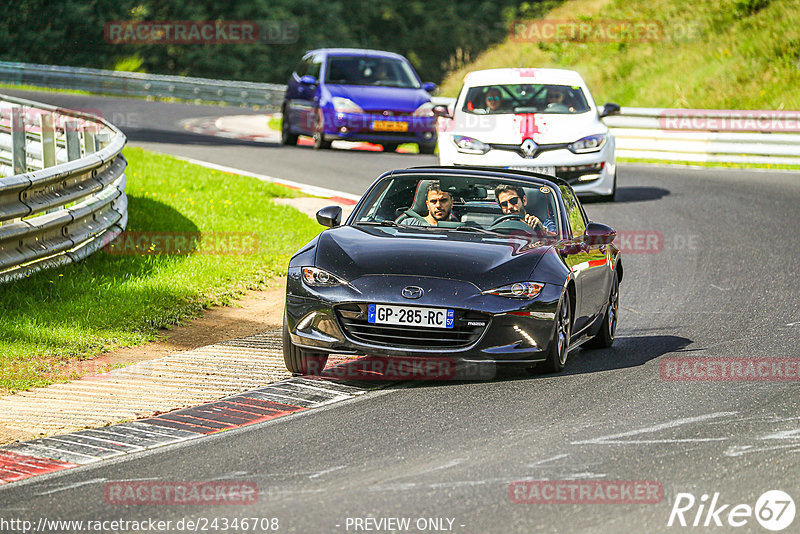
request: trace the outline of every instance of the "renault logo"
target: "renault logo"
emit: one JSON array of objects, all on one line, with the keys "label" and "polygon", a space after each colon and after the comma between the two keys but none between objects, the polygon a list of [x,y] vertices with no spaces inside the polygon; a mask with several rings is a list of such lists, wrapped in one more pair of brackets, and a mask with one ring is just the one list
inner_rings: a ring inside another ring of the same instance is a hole
[{"label": "renault logo", "polygon": [[537,144],[533,140],[529,138],[523,141],[520,147],[523,153],[527,157],[534,157],[535,154],[538,148]]},{"label": "renault logo", "polygon": [[403,289],[401,293],[403,297],[410,299],[418,299],[424,294],[424,290],[422,288],[415,286],[408,286]]}]

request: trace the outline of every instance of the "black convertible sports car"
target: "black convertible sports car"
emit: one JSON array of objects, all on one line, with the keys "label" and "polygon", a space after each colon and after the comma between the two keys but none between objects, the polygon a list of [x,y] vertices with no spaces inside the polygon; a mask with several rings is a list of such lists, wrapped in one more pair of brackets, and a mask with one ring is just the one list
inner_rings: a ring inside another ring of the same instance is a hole
[{"label": "black convertible sports car", "polygon": [[316,213],[319,223],[329,227],[296,253],[289,264],[283,339],[284,363],[292,373],[320,374],[330,353],[379,356],[385,358],[451,358],[459,362],[486,362],[530,368],[538,365],[553,373],[563,370],[569,351],[577,346],[608,347],[613,343],[618,314],[618,289],[623,273],[619,249],[612,244],[617,233],[610,227],[589,221],[571,186],[555,177],[514,170],[465,167],[422,167],[386,172],[373,183],[343,226],[341,207],[329,206]]}]

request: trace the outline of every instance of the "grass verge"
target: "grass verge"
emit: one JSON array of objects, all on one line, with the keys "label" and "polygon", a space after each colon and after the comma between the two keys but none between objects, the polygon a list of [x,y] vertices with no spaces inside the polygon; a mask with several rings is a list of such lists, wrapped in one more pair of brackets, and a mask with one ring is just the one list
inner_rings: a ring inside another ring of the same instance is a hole
[{"label": "grass verge", "polygon": [[783,170],[796,171],[800,170],[800,165],[784,164],[768,164],[750,163],[726,162],[688,161],[663,160],[658,159],[618,157],[616,160],[619,163],[646,164],[675,165],[673,166],[694,166],[716,168],[758,169],[771,170]]},{"label": "grass verge", "polygon": [[[119,242],[120,246],[132,244],[125,254],[101,251],[78,264],[37,273],[25,279],[0,286],[0,391],[12,392],[71,377],[81,366],[74,363],[115,347],[137,345],[157,338],[159,329],[177,324],[208,306],[229,304],[246,290],[265,288],[271,278],[284,274],[290,255],[322,229],[305,215],[292,208],[270,202],[271,198],[299,196],[296,191],[282,186],[209,169],[164,155],[129,147],[124,152],[128,162],[129,225],[127,229],[137,240]],[[199,252],[158,254],[140,252],[152,248],[140,242],[140,235],[162,242],[200,235]]]}]

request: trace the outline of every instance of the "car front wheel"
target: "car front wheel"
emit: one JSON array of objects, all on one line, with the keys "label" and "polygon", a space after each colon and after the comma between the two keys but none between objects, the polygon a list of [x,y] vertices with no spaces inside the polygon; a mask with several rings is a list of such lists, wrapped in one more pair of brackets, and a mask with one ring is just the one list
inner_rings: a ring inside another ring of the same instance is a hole
[{"label": "car front wheel", "polygon": [[284,145],[293,146],[297,144],[298,140],[298,135],[291,133],[289,119],[285,109],[282,116],[281,127],[281,143]]},{"label": "car front wheel", "polygon": [[313,135],[313,148],[318,150],[321,149],[327,149],[331,147],[332,142],[325,139],[324,128],[324,119],[322,110],[318,109],[315,123],[315,127]]},{"label": "car front wheel", "polygon": [[436,145],[437,144],[434,143],[430,144],[418,144],[419,152],[421,154],[434,154],[436,149]]},{"label": "car front wheel", "polygon": [[291,341],[286,320],[284,317],[283,328],[283,352],[285,364],[288,370],[294,374],[309,375],[320,375],[324,368],[328,358],[327,354],[308,351],[296,347]]},{"label": "car front wheel", "polygon": [[542,364],[542,368],[547,372],[557,373],[563,370],[565,366],[569,349],[572,318],[570,301],[568,295],[565,293],[556,312],[554,334],[550,344],[550,348],[548,352],[546,361]]}]

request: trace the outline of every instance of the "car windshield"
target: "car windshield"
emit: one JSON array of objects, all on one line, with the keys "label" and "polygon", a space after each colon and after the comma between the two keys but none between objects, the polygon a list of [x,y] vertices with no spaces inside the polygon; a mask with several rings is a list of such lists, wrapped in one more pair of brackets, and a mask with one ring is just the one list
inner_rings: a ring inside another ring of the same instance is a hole
[{"label": "car windshield", "polygon": [[[352,220],[355,225],[397,226],[424,231],[460,231],[506,235],[530,234],[555,238],[561,235],[561,229],[557,198],[552,187],[531,181],[485,177],[446,175],[436,177],[412,175],[387,176],[373,188]],[[525,222],[526,215],[533,215],[541,223]]]},{"label": "car windshield", "polygon": [[497,85],[472,87],[468,89],[462,110],[468,113],[479,114],[543,113],[552,114],[575,114],[588,112],[590,108],[583,92],[580,87],[572,86],[545,84],[499,84]]},{"label": "car windshield", "polygon": [[326,68],[325,81],[329,83],[348,85],[383,86],[405,88],[420,88],[420,83],[409,64],[402,60],[389,58],[362,56],[333,56],[328,59]]}]

